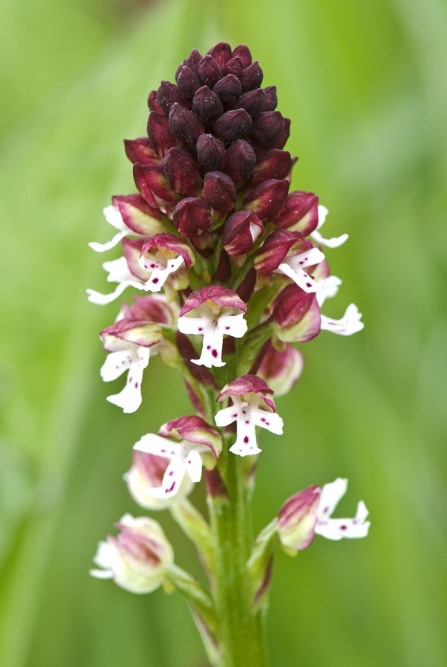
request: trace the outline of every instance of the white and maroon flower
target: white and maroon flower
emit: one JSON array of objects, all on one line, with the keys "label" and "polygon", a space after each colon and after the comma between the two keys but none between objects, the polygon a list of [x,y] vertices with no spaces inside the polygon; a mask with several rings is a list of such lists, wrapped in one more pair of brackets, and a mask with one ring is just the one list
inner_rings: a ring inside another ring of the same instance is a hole
[{"label": "white and maroon flower", "polygon": [[152,592],[163,583],[165,576],[165,571],[173,562],[173,551],[162,530],[158,523],[151,519],[146,517],[135,518],[126,513],[117,525],[120,530],[118,537],[108,536],[106,542],[100,542],[94,563],[102,569],[96,569],[89,571],[92,576],[102,579],[113,578],[116,584],[129,591],[142,594]]},{"label": "white and maroon flower", "polygon": [[118,320],[100,333],[104,347],[109,353],[101,369],[101,375],[104,381],[112,381],[128,370],[128,375],[125,387],[119,394],[109,396],[107,400],[122,408],[125,413],[135,412],[142,403],[141,390],[143,370],[148,366],[150,355],[161,354],[165,360],[169,362],[173,353],[173,345],[163,337],[162,329],[159,324],[171,325],[175,323],[176,314],[174,308],[166,303],[162,296],[141,297],[133,306],[125,306],[121,312]]},{"label": "white and maroon flower", "polygon": [[219,394],[217,400],[221,402],[227,398],[232,398],[232,405],[219,411],[215,417],[216,426],[224,427],[236,421],[237,429],[237,438],[230,451],[241,456],[254,455],[262,451],[257,447],[256,430],[257,425],[279,435],[283,433],[283,420],[276,412],[275,404],[272,397],[273,392],[260,377],[249,374],[238,378],[225,386]]},{"label": "white and maroon flower", "polygon": [[273,232],[256,254],[254,267],[261,273],[282,273],[290,278],[304,291],[308,293],[316,292],[319,288],[317,283],[305,269],[309,267],[315,267],[324,260],[324,254],[310,242],[305,240],[300,233],[280,229]]},{"label": "white and maroon flower", "polygon": [[324,485],[322,489],[317,486],[311,486],[296,494],[287,500],[282,507],[278,516],[278,532],[283,545],[294,550],[299,550],[307,548],[317,533],[329,539],[338,540],[344,538],[361,538],[367,536],[370,523],[366,521],[368,511],[363,501],[359,501],[355,518],[351,519],[335,519],[331,516],[340,499],[345,495],[347,488],[347,479],[337,478],[334,482]]},{"label": "white and maroon flower", "polygon": [[140,268],[149,274],[149,279],[145,282],[144,289],[148,291],[157,292],[161,290],[166,281],[170,276],[175,290],[185,289],[189,285],[187,270],[195,263],[194,255],[187,243],[172,234],[165,232],[144,240],[141,246],[140,257],[138,261]]},{"label": "white and maroon flower", "polygon": [[114,196],[112,199],[112,205],[104,208],[104,214],[108,223],[120,231],[108,242],[104,244],[93,242],[89,243],[90,247],[97,252],[104,252],[114,247],[125,237],[130,235],[145,236],[152,236],[163,231],[162,218],[161,212],[157,209],[151,207],[140,195],[135,194],[126,196]]},{"label": "white and maroon flower", "polygon": [[214,467],[222,447],[221,437],[218,431],[198,416],[189,416],[172,420],[161,427],[158,435],[152,434],[146,434],[134,446],[135,450],[158,456],[169,460],[161,485],[147,490],[148,495],[157,499],[168,499],[176,495],[180,490],[186,472],[193,483],[201,480],[202,464],[209,468]]},{"label": "white and maroon flower", "polygon": [[247,324],[244,318],[247,308],[245,302],[234,292],[227,288],[219,286],[211,286],[201,288],[190,295],[181,309],[178,324],[179,331],[185,334],[194,334],[203,336],[203,344],[200,358],[191,360],[194,364],[203,365],[209,368],[213,366],[221,367],[225,365],[222,359],[223,336],[228,335],[239,338],[243,337],[247,330]]},{"label": "white and maroon flower", "polygon": [[322,245],[326,246],[330,248],[335,248],[341,246],[348,238],[348,234],[344,234],[339,237],[335,237],[330,239],[325,239],[318,230],[322,227],[326,219],[329,210],[325,207],[320,205],[318,208],[318,224],[315,230],[311,232],[312,238],[318,243]]},{"label": "white and maroon flower", "polygon": [[125,473],[124,478],[126,482],[130,493],[134,500],[143,508],[151,510],[163,510],[170,506],[179,499],[189,494],[194,486],[188,474],[184,476],[177,493],[175,497],[163,498],[154,498],[150,493],[150,489],[161,487],[169,463],[168,459],[153,454],[140,452],[135,450],[133,452],[133,463],[129,471]]},{"label": "white and maroon flower", "polygon": [[302,353],[291,345],[286,343],[283,350],[279,351],[270,343],[268,348],[262,359],[261,363],[257,371],[257,375],[263,379],[273,391],[276,396],[281,396],[287,394],[295,384],[301,375],[304,364],[304,359]]}]

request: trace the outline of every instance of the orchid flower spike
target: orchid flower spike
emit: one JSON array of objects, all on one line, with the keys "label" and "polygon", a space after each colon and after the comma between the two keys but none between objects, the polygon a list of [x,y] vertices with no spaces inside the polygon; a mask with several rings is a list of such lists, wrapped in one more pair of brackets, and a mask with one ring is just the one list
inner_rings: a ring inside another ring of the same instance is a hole
[{"label": "orchid flower spike", "polygon": [[[153,498],[165,500],[174,496],[178,493],[184,477],[187,472],[192,482],[199,482],[201,478],[202,464],[211,469],[215,466],[219,454],[222,448],[222,442],[219,432],[198,416],[189,416],[172,420],[161,427],[158,435],[152,434],[145,434],[134,446],[135,450],[158,456],[169,460],[170,462],[165,471],[161,485],[157,487],[148,487],[146,492]],[[173,438],[181,441],[176,442]]]},{"label": "orchid flower spike", "polygon": [[106,542],[100,542],[94,563],[102,569],[94,569],[89,572],[92,576],[102,579],[113,578],[116,584],[128,591],[141,594],[152,592],[164,582],[166,569],[173,563],[173,551],[162,530],[158,523],[150,518],[144,517],[135,518],[126,513],[117,525],[121,532],[116,538],[109,535]]},{"label": "orchid flower spike", "polygon": [[294,550],[301,550],[307,548],[314,539],[315,534],[319,534],[331,540],[339,540],[343,538],[361,538],[367,536],[370,524],[366,519],[369,513],[363,501],[359,501],[355,518],[351,519],[333,519],[331,516],[341,498],[345,495],[348,483],[346,479],[337,478],[334,482],[325,485],[322,489],[317,486],[311,486],[296,494],[287,500],[282,507],[278,516],[278,530],[281,543],[287,548]]},{"label": "orchid flower spike", "polygon": [[190,295],[181,309],[178,324],[179,331],[185,334],[194,334],[203,336],[203,344],[200,358],[190,360],[195,364],[209,367],[220,367],[226,365],[222,360],[222,351],[224,334],[239,338],[243,337],[247,330],[247,324],[244,318],[247,309],[246,305],[235,292],[227,288],[219,286],[210,286],[201,288]]},{"label": "orchid flower spike", "polygon": [[[230,449],[231,452],[240,456],[254,455],[261,452],[257,445],[255,426],[259,426],[279,435],[283,434],[283,419],[275,413],[275,404],[271,396],[273,392],[263,380],[257,376],[249,374],[238,378],[225,386],[219,394],[217,400],[222,401],[229,397],[234,401],[232,405],[219,411],[215,417],[216,426],[224,427],[234,422],[237,424],[237,439]],[[259,407],[260,403],[264,408]]]},{"label": "orchid flower spike", "polygon": [[133,306],[124,308],[125,316],[101,332],[104,347],[109,353],[101,369],[101,376],[105,382],[113,381],[128,370],[127,384],[119,394],[109,396],[107,400],[122,408],[125,413],[131,413],[136,411],[142,403],[141,387],[143,371],[148,365],[150,355],[161,354],[165,360],[169,361],[173,351],[173,345],[164,338],[159,324],[173,325],[176,317],[175,311],[166,302],[162,296],[142,297]]},{"label": "orchid flower spike", "polygon": [[322,245],[326,246],[330,248],[335,248],[340,246],[345,243],[348,238],[348,234],[344,234],[339,237],[335,237],[330,239],[326,239],[322,236],[318,230],[322,227],[326,219],[328,213],[328,209],[324,206],[320,205],[318,208],[318,224],[316,229],[311,234],[312,238],[318,243]]}]

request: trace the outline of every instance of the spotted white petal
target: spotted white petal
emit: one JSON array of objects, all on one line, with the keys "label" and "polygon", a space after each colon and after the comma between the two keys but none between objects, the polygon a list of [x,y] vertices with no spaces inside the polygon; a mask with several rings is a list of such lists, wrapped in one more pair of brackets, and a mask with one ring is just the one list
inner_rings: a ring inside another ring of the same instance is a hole
[{"label": "spotted white petal", "polygon": [[166,268],[159,264],[155,269],[148,268],[145,270],[152,271],[151,276],[148,281],[144,284],[144,288],[146,291],[157,292],[161,291],[162,288],[170,274],[171,274],[178,270],[184,262],[183,256],[178,256],[177,258],[168,260]]},{"label": "spotted white petal", "polygon": [[275,434],[279,435],[283,434],[283,427],[284,423],[282,418],[278,414],[274,413],[267,412],[266,410],[262,410],[258,408],[251,408],[250,412],[250,416],[253,420],[254,424],[261,427],[266,429]]},{"label": "spotted white petal", "polygon": [[[232,446],[229,451],[233,453],[242,457],[255,455],[261,453],[262,450],[258,448],[255,435],[251,438],[248,436],[243,436],[242,433],[240,437],[239,434],[236,442]],[[249,437],[249,442],[247,443],[244,441],[245,437]]]},{"label": "spotted white petal", "polygon": [[189,334],[204,335],[205,331],[208,331],[212,325],[211,318],[205,315],[200,316],[202,317],[196,317],[182,316],[178,318],[178,330],[185,334]]},{"label": "spotted white petal", "polygon": [[156,499],[167,499],[177,494],[186,471],[185,460],[181,458],[174,457],[169,464],[164,475],[161,487],[155,487],[147,490],[147,494]]},{"label": "spotted white petal", "polygon": [[332,319],[322,314],[321,317],[321,330],[327,330],[340,335],[349,336],[363,329],[365,324],[361,320],[362,316],[355,304],[350,304],[347,309],[343,317],[339,320]]},{"label": "spotted white petal", "polygon": [[100,371],[102,379],[107,382],[112,381],[119,377],[123,373],[130,368],[135,361],[132,353],[133,351],[129,349],[113,352],[108,354],[104,363]]},{"label": "spotted white petal", "polygon": [[284,262],[278,266],[278,270],[285,274],[290,278],[304,291],[308,293],[316,292],[318,289],[318,285],[302,268],[295,269],[288,263]]},{"label": "spotted white petal", "polygon": [[332,513],[342,497],[345,495],[347,489],[348,479],[338,478],[333,482],[324,485],[321,492],[318,513],[319,518],[329,517]]},{"label": "spotted white petal", "polygon": [[199,452],[196,447],[189,452],[184,464],[187,471],[192,482],[199,482],[201,478],[202,474],[202,460]]},{"label": "spotted white petal", "polygon": [[248,326],[243,313],[236,315],[221,315],[218,320],[218,328],[222,334],[230,335],[233,337],[240,338],[244,336],[247,331]]},{"label": "spotted white petal", "polygon": [[143,452],[148,453],[167,458],[171,458],[175,456],[180,456],[182,448],[177,444],[167,439],[155,434],[146,434],[134,445],[133,449]]},{"label": "spotted white petal", "polygon": [[201,355],[199,359],[192,359],[191,361],[197,365],[203,365],[209,368],[214,367],[221,367],[225,365],[222,359],[223,335],[216,326],[210,325],[203,333],[203,341]]},{"label": "spotted white petal", "polygon": [[223,409],[218,412],[215,416],[215,422],[218,427],[223,427],[227,426],[232,423],[237,419],[238,415],[238,411],[236,406],[232,406]]}]

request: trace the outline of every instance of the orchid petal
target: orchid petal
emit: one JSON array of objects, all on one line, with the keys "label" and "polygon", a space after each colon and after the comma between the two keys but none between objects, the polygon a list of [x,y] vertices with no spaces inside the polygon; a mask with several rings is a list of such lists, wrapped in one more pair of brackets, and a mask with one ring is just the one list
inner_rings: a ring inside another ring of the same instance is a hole
[{"label": "orchid petal", "polygon": [[250,413],[252,417],[254,424],[261,427],[266,429],[275,434],[279,435],[283,434],[283,427],[284,423],[282,418],[278,414],[274,413],[270,413],[265,410],[262,410],[258,408],[251,408]]},{"label": "orchid petal", "polygon": [[192,482],[199,482],[201,478],[202,474],[202,460],[199,452],[197,448],[191,450],[188,455],[185,461],[185,468],[188,473],[190,478]]},{"label": "orchid petal", "polygon": [[157,268],[153,270],[150,279],[145,283],[144,288],[146,291],[157,292],[161,291],[162,288],[170,274],[178,270],[184,262],[183,256],[178,256],[177,258],[168,260],[167,266],[164,268]]},{"label": "orchid petal", "polygon": [[123,373],[131,367],[133,362],[132,353],[129,349],[109,353],[100,371],[102,379],[106,382],[112,381],[118,378]]},{"label": "orchid petal", "polygon": [[148,495],[154,498],[161,499],[166,499],[176,495],[181,484],[186,471],[185,463],[184,459],[175,457],[171,461],[167,468],[163,478],[162,486],[153,488],[147,490]]},{"label": "orchid petal", "polygon": [[337,478],[334,482],[326,484],[322,488],[318,513],[320,519],[322,519],[331,515],[340,500],[345,494],[347,489],[348,481],[347,479]]},{"label": "orchid petal", "polygon": [[292,268],[289,263],[283,263],[278,266],[278,270],[282,271],[286,275],[290,278],[304,291],[308,293],[316,292],[318,289],[318,285],[304,270],[300,268],[296,270]]},{"label": "orchid petal", "polygon": [[203,335],[211,329],[212,325],[211,318],[204,316],[197,317],[182,316],[178,318],[178,330],[185,334],[190,334]]},{"label": "orchid petal", "polygon": [[141,390],[141,385],[143,374],[143,367],[136,365],[129,370],[127,382],[124,388],[119,394],[108,396],[106,400],[122,408],[124,413],[134,413],[140,406],[142,401]]},{"label": "orchid petal", "polygon": [[128,231],[122,231],[117,234],[109,241],[103,244],[95,242],[90,242],[88,245],[96,252],[102,253],[116,246],[126,235],[130,230]]},{"label": "orchid petal", "polygon": [[134,445],[133,449],[143,452],[152,454],[166,458],[171,458],[175,456],[179,456],[181,452],[181,447],[177,444],[167,439],[155,434],[146,434]]},{"label": "orchid petal", "polygon": [[330,331],[337,334],[347,336],[351,335],[363,329],[364,327],[364,323],[360,321],[362,316],[355,304],[350,304],[347,309],[344,315],[340,320],[336,320],[323,315],[321,315],[321,329]]},{"label": "orchid petal", "polygon": [[319,232],[315,230],[315,231],[311,233],[312,238],[318,243],[327,247],[331,248],[335,248],[340,246],[345,243],[349,236],[347,233],[344,234],[339,237],[335,237],[330,239],[325,239]]},{"label": "orchid petal", "polygon": [[237,419],[238,415],[238,411],[237,406],[230,406],[219,411],[215,416],[215,422],[218,427],[223,427],[227,426],[232,423]]},{"label": "orchid petal", "polygon": [[336,276],[332,275],[319,281],[318,282],[318,290],[316,294],[317,301],[319,306],[321,307],[327,298],[331,298],[335,296],[338,292],[339,287],[342,283],[341,279]]},{"label": "orchid petal", "polygon": [[88,300],[93,303],[99,305],[106,305],[110,303],[120,296],[128,286],[138,287],[137,288],[142,290],[142,285],[138,283],[130,282],[124,282],[119,284],[113,292],[108,294],[103,294],[91,289],[87,289],[88,296]]},{"label": "orchid petal", "polygon": [[327,208],[323,205],[319,205],[318,208],[318,220],[317,229],[320,229],[324,224],[327,216],[329,212]]},{"label": "orchid petal", "polygon": [[220,315],[218,322],[218,329],[224,334],[230,335],[233,337],[240,338],[244,336],[247,331],[248,326],[243,313],[236,315]]}]

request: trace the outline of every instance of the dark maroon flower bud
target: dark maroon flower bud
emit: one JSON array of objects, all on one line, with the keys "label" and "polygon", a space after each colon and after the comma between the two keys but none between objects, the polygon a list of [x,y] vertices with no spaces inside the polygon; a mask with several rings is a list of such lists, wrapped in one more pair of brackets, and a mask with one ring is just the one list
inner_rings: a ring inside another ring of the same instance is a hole
[{"label": "dark maroon flower bud", "polygon": [[285,120],[280,112],[273,111],[271,112],[262,112],[254,119],[250,135],[257,144],[263,148],[271,148],[279,138],[284,128]]},{"label": "dark maroon flower bud", "polygon": [[208,86],[212,89],[217,82],[222,76],[222,71],[220,67],[214,58],[210,55],[206,55],[206,56],[202,58],[198,66],[197,73],[199,77],[203,84]]},{"label": "dark maroon flower bud", "polygon": [[228,255],[225,250],[222,250],[220,256],[218,265],[216,271],[213,276],[213,282],[218,282],[225,283],[229,278],[231,274],[231,263]]},{"label": "dark maroon flower bud", "polygon": [[215,92],[211,91],[209,87],[205,85],[198,89],[194,95],[193,104],[193,111],[203,120],[213,122],[223,114],[224,110],[222,103],[219,97]]},{"label": "dark maroon flower bud", "polygon": [[264,228],[262,222],[257,215],[250,210],[241,210],[230,216],[226,221],[223,227],[223,234],[222,238],[224,247],[227,252],[230,256],[234,256],[243,255],[252,250],[255,241],[263,232]]},{"label": "dark maroon flower bud", "polygon": [[240,183],[250,180],[256,163],[256,156],[252,146],[242,139],[240,139],[233,143],[229,150],[227,152],[227,171],[232,180],[236,183]]},{"label": "dark maroon flower bud", "polygon": [[184,108],[177,103],[175,103],[171,108],[169,116],[169,126],[173,136],[190,146],[195,145],[198,138],[204,131],[203,126],[198,117],[194,112]]},{"label": "dark maroon flower bud", "polygon": [[233,74],[228,74],[218,81],[215,85],[213,90],[219,97],[226,107],[232,107],[240,96],[242,92],[240,80]]},{"label": "dark maroon flower bud", "polygon": [[226,63],[222,67],[222,71],[224,76],[229,74],[233,74],[239,78],[242,73],[244,66],[241,58],[239,57],[232,58]]},{"label": "dark maroon flower bud", "polygon": [[222,42],[220,42],[211,49],[208,53],[210,55],[214,58],[218,65],[222,68],[225,64],[232,56],[231,48],[229,44]]},{"label": "dark maroon flower bud", "polygon": [[149,115],[147,131],[148,131],[149,138],[157,154],[162,157],[166,154],[168,150],[176,145],[176,141],[170,130],[168,118],[164,114],[160,114],[153,111]]},{"label": "dark maroon flower bud", "polygon": [[162,81],[160,86],[157,92],[157,100],[158,104],[162,107],[163,111],[168,115],[171,108],[174,103],[178,103],[182,106],[187,106],[185,101],[182,96],[180,91],[177,86],[171,83],[166,81]]},{"label": "dark maroon flower bud", "polygon": [[285,145],[290,135],[290,130],[291,120],[287,118],[284,118],[284,127],[279,137],[273,146],[270,147],[275,148],[282,149]]},{"label": "dark maroon flower bud", "polygon": [[198,162],[204,172],[215,171],[221,171],[223,168],[225,160],[225,148],[223,143],[210,134],[202,134],[199,138],[196,145]]},{"label": "dark maroon flower bud", "polygon": [[236,108],[241,108],[245,109],[250,116],[253,117],[257,115],[262,109],[265,101],[265,94],[263,89],[258,88],[258,89],[244,93],[240,97],[236,105]]},{"label": "dark maroon flower bud", "polygon": [[181,65],[176,75],[176,80],[178,88],[181,94],[185,99],[190,100],[192,99],[196,91],[201,87],[201,83],[198,77],[190,68],[185,65]]},{"label": "dark maroon flower bud", "polygon": [[152,147],[149,138],[144,137],[133,140],[124,140],[126,154],[130,161],[135,164],[135,163],[161,165],[161,159]]},{"label": "dark maroon flower bud", "polygon": [[229,176],[219,171],[206,173],[204,180],[203,191],[203,198],[211,207],[217,211],[226,212],[230,211],[235,205],[237,198],[236,188],[233,182]]},{"label": "dark maroon flower bud", "polygon": [[263,72],[257,60],[253,63],[244,69],[241,75],[240,82],[241,80],[242,91],[246,92],[260,87],[263,79]]},{"label": "dark maroon flower bud", "polygon": [[289,185],[288,180],[277,180],[273,179],[265,181],[256,187],[249,194],[244,201],[244,208],[248,208],[252,210],[263,220],[272,219],[276,217],[280,211],[287,197]]},{"label": "dark maroon flower bud", "polygon": [[182,195],[186,195],[193,196],[199,194],[199,186],[200,176],[198,167],[194,159],[188,154],[177,147],[173,147],[168,151],[163,160],[162,168],[163,172],[166,177],[171,188]]},{"label": "dark maroon flower bud", "polygon": [[271,149],[262,155],[261,159],[256,165],[254,169],[251,185],[256,185],[268,179],[283,179],[287,178],[292,166],[292,160],[289,152],[276,149]]},{"label": "dark maroon flower bud", "polygon": [[252,57],[250,51],[246,45],[239,45],[233,50],[232,55],[233,58],[238,57],[242,60],[243,66],[245,68],[249,67],[252,62]]},{"label": "dark maroon flower bud", "polygon": [[280,229],[273,232],[266,240],[262,247],[256,253],[254,264],[255,269],[262,273],[270,273],[276,270],[280,264],[284,261],[289,251],[296,245],[304,252],[312,248],[312,244],[303,241],[301,235]]},{"label": "dark maroon flower bud", "polygon": [[318,224],[318,198],[315,194],[301,191],[294,191],[288,196],[284,205],[279,214],[275,219],[276,226],[291,231],[299,231],[306,237],[315,230]]},{"label": "dark maroon flower bud", "polygon": [[159,209],[151,207],[141,195],[137,194],[112,196],[112,205],[118,208],[126,225],[135,233],[141,235],[150,235],[162,231],[162,226],[160,222],[163,216]]},{"label": "dark maroon flower bud", "polygon": [[174,224],[182,236],[191,238],[195,238],[198,234],[199,230],[203,231],[207,231],[210,227],[212,223],[212,215],[209,206],[201,199],[191,197],[181,200],[174,209],[173,218]]},{"label": "dark maroon flower bud", "polygon": [[[134,167],[134,177],[137,187],[150,206],[156,207],[159,203],[166,204],[175,205],[179,199],[179,195],[170,188],[167,180],[160,170],[153,166],[136,164]],[[151,202],[146,195],[148,194],[148,188],[156,201],[155,206]]]},{"label": "dark maroon flower bud", "polygon": [[252,119],[244,109],[236,109],[225,113],[218,119],[214,125],[214,131],[221,140],[225,143],[230,143],[247,135],[251,128],[252,123]]},{"label": "dark maroon flower bud", "polygon": [[186,66],[191,69],[196,75],[199,62],[202,58],[201,54],[195,49],[193,49],[190,55],[183,62],[177,69],[176,78],[182,66]]},{"label": "dark maroon flower bud", "polygon": [[152,111],[162,114],[163,113],[163,109],[162,108],[158,103],[156,98],[157,96],[157,91],[151,91],[148,98],[148,106],[151,112]]},{"label": "dark maroon flower bud", "polygon": [[264,105],[262,109],[263,112],[270,111],[275,111],[278,102],[277,95],[277,90],[276,86],[269,86],[264,89],[265,97]]},{"label": "dark maroon flower bud", "polygon": [[237,289],[237,293],[240,298],[247,303],[252,295],[256,285],[256,281],[257,277],[255,268],[251,268],[248,272],[241,284]]}]

